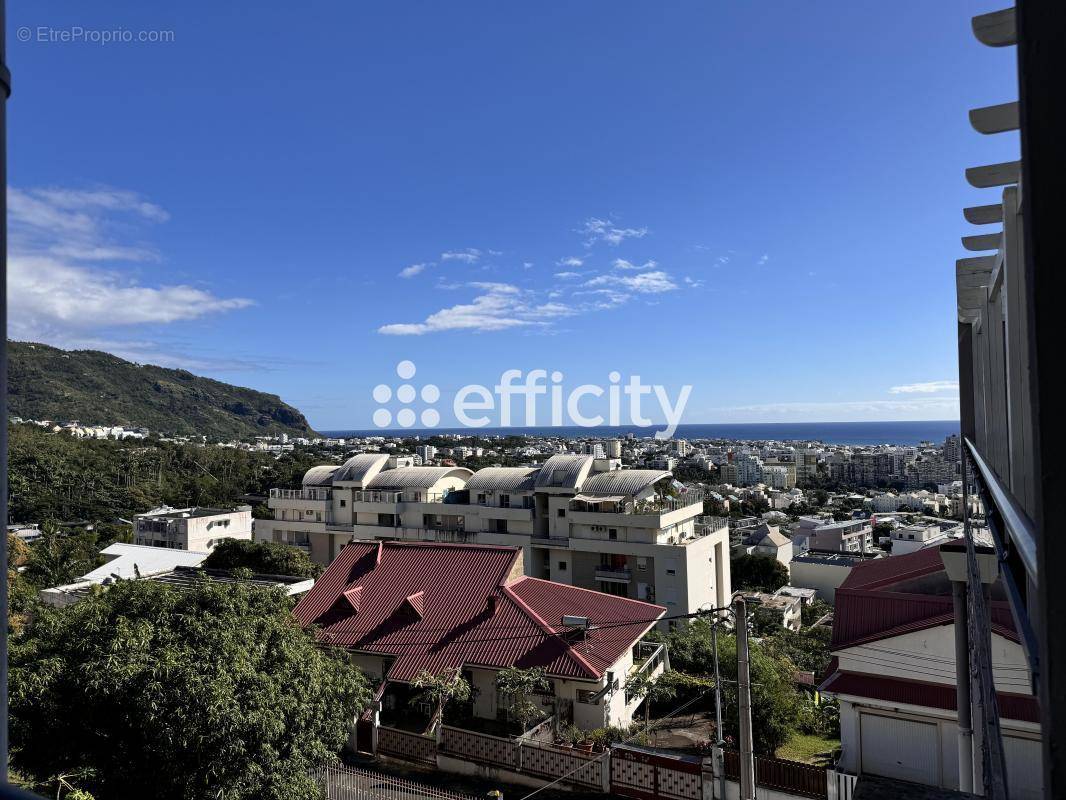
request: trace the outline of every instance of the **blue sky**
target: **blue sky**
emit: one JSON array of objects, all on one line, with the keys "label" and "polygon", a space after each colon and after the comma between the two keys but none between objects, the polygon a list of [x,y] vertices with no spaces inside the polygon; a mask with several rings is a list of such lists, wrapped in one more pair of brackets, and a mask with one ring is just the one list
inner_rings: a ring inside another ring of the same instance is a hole
[{"label": "blue sky", "polygon": [[[278,393],[322,429],[371,426],[376,384],[397,385],[396,364],[406,358],[417,364],[416,385],[432,383],[448,398],[466,383],[496,384],[504,369],[561,371],[566,386],[606,382],[611,369],[677,390],[691,384],[685,422],[802,421],[951,418],[957,415],[953,264],[967,229],[960,208],[996,200],[964,183],[964,167],[1016,158],[1015,136],[980,137],[967,126],[967,108],[1015,99],[1013,49],[984,49],[970,35],[969,18],[997,4],[941,2],[515,2],[96,3],[11,3],[8,22],[14,91],[9,107],[12,337],[95,348]],[[164,43],[56,41],[82,31],[166,31]]]}]

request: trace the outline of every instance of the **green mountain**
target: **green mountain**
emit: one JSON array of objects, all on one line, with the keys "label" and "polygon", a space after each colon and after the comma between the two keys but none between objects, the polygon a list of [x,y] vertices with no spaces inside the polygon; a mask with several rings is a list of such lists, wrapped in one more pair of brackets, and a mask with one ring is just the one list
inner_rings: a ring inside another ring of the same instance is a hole
[{"label": "green mountain", "polygon": [[184,435],[205,435],[211,438],[229,438],[286,433],[296,436],[316,435],[302,413],[276,396],[194,375],[187,371],[133,363],[104,352],[89,350],[66,351],[42,344],[8,341],[9,415],[30,419],[77,420],[83,424],[141,426],[160,433]]}]

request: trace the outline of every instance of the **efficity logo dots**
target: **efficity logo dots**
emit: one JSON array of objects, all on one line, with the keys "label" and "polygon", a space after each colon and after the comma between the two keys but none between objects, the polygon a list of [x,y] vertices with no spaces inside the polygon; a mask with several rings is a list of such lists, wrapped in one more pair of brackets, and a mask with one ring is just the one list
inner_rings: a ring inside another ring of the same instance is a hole
[{"label": "efficity logo dots", "polygon": [[[395,399],[404,406],[395,413],[395,423],[401,427],[408,428],[415,424],[416,419],[420,419],[422,426],[428,428],[436,427],[440,421],[440,414],[432,405],[440,399],[440,390],[436,385],[427,384],[419,391],[409,382],[416,373],[416,366],[411,360],[404,360],[397,364],[396,373],[403,383],[395,389]],[[379,406],[384,406],[392,400],[394,395],[393,388],[385,384],[380,384],[372,390],[372,397]],[[380,407],[374,413],[372,418],[375,425],[380,428],[386,428],[393,424],[393,414],[388,408]],[[430,406],[417,415],[414,409],[409,407],[419,395],[424,403]]]}]

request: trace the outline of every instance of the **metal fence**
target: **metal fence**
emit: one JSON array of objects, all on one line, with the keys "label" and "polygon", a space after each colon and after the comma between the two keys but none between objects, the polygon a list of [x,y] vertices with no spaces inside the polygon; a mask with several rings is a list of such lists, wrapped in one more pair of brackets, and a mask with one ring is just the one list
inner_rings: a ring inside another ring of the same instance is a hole
[{"label": "metal fence", "polygon": [[309,775],[319,785],[321,800],[422,800],[480,800],[472,796],[451,792],[383,774],[337,764],[319,767],[310,771]]},{"label": "metal fence", "polygon": [[[756,785],[771,789],[812,798],[824,798],[828,797],[827,772],[826,768],[787,760],[757,756],[755,759]],[[740,754],[736,751],[725,750],[724,755],[724,767],[726,777],[732,780],[739,780],[740,770]]]}]

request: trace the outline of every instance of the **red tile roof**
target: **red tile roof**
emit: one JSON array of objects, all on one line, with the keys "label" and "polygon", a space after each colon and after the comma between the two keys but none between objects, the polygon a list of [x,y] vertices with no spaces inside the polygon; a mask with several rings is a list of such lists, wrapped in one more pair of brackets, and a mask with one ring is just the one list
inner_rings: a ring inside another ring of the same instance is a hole
[{"label": "red tile roof", "polygon": [[[425,669],[433,673],[469,665],[501,668],[506,666],[541,667],[556,677],[597,680],[667,611],[664,607],[528,577],[511,578],[520,550],[508,547],[405,542],[368,543],[358,542],[347,545],[293,611],[302,625],[319,625],[319,638],[336,646],[395,657],[386,677],[408,682]],[[559,624],[563,615],[587,616],[592,624],[610,625],[587,633],[583,639],[572,638]]]},{"label": "red tile roof", "polygon": [[[889,702],[955,711],[957,707],[956,689],[954,685],[910,680],[850,672],[836,672],[819,688],[823,691],[837,695],[847,695],[881,700]],[[1000,714],[1003,718],[1039,723],[1039,706],[1035,696],[997,692],[997,702]]]}]

